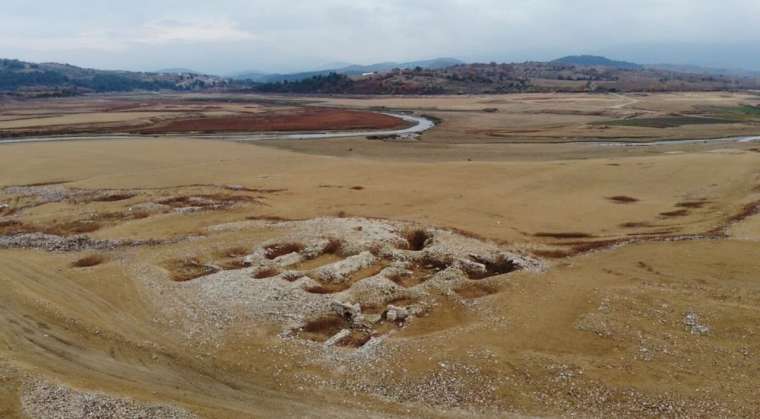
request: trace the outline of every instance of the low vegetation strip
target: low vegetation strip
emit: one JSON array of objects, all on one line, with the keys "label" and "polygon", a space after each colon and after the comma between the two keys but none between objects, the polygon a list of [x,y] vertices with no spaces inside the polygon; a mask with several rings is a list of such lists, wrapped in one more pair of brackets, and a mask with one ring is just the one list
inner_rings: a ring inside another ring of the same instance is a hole
[{"label": "low vegetation strip", "polygon": [[666,117],[644,118],[637,118],[596,122],[591,125],[618,126],[642,127],[649,128],[672,128],[689,125],[728,124],[738,122],[737,120],[725,118],[686,116],[670,116]]}]

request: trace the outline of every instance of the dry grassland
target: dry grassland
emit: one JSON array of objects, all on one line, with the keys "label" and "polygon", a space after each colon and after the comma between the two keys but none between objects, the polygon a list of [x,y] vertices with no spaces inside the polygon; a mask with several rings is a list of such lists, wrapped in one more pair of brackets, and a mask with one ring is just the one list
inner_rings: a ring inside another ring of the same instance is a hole
[{"label": "dry grassland", "polygon": [[[614,127],[602,131],[588,124],[635,114],[661,116],[709,105],[733,106],[758,100],[750,95],[709,93],[641,96],[521,95],[498,97],[388,98],[309,98],[321,106],[408,108],[445,119],[416,144],[355,139],[248,144],[180,138],[0,145],[0,352],[0,417],[17,417],[54,406],[55,394],[29,399],[30,382],[40,380],[143,404],[167,406],[204,417],[495,417],[551,416],[618,417],[755,417],[760,415],[760,281],[760,216],[760,155],[751,144],[684,145],[637,148],[563,144],[491,144],[492,140],[553,141],[569,136],[647,138],[738,135],[758,128],[754,124],[668,128]],[[321,310],[337,297],[374,301],[376,287],[392,291],[378,304],[364,304],[360,321],[344,306],[335,313],[300,319],[298,310]]]}]

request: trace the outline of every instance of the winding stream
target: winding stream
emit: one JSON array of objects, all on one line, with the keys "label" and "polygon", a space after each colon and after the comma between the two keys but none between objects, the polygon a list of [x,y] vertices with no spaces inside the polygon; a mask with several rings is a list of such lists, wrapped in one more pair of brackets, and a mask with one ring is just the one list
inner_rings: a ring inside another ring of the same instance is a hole
[{"label": "winding stream", "polygon": [[[403,136],[419,134],[435,127],[435,122],[425,117],[407,114],[383,113],[385,115],[395,117],[414,124],[408,128],[393,130],[324,131],[288,133],[284,132],[246,133],[212,134],[160,134],[161,138],[193,138],[245,142],[269,140],[302,140],[325,139],[374,136]],[[545,144],[571,144],[597,146],[645,147],[667,145],[733,143],[745,143],[760,142],[760,136],[742,136],[738,137],[727,137],[711,139],[699,139],[665,140],[640,142],[621,140],[606,140],[570,141]],[[122,140],[140,138],[153,138],[155,135],[125,134],[75,134],[67,135],[0,139],[0,144],[8,144],[63,141]]]},{"label": "winding stream", "polygon": [[[395,117],[414,124],[408,128],[392,130],[327,131],[290,133],[280,132],[257,133],[203,134],[159,134],[163,138],[196,138],[246,142],[251,141],[274,140],[301,140],[356,137],[369,136],[401,136],[418,134],[433,128],[436,124],[431,120],[424,117],[404,114],[384,113],[384,115]],[[141,138],[152,138],[156,135],[124,134],[73,134],[69,135],[47,136],[19,138],[0,139],[0,144],[32,143],[36,142],[114,140],[119,140]]]}]

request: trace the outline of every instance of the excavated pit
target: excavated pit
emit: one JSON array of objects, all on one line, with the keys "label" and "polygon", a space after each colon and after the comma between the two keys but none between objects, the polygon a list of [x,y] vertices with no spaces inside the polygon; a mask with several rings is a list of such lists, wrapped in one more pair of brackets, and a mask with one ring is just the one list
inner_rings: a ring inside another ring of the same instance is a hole
[{"label": "excavated pit", "polygon": [[[162,295],[177,295],[179,307],[192,314],[194,324],[208,322],[216,333],[224,328],[224,319],[259,319],[281,325],[283,337],[308,344],[332,348],[355,349],[393,338],[394,331],[411,323],[425,322],[455,310],[456,301],[480,298],[499,292],[498,277],[519,270],[543,270],[541,262],[528,256],[504,249],[495,244],[448,230],[397,222],[354,218],[321,218],[312,220],[279,222],[247,221],[283,232],[275,239],[264,242],[252,249],[234,249],[216,253],[221,260],[205,265],[206,258],[188,258],[172,260],[167,266],[176,291]],[[213,226],[212,231],[228,231],[240,228],[240,224]],[[443,323],[453,327],[460,316],[455,316]],[[223,265],[224,261],[234,261],[233,266]],[[438,330],[434,326],[420,329]],[[230,270],[212,271],[219,267]]]}]

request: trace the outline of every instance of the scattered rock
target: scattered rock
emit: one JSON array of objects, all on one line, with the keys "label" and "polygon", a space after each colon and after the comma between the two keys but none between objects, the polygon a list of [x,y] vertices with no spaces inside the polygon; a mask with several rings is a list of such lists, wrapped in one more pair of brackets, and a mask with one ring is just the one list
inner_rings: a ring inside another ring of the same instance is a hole
[{"label": "scattered rock", "polygon": [[372,266],[376,261],[376,257],[369,252],[365,251],[357,255],[346,258],[341,261],[321,268],[317,270],[316,274],[318,278],[328,282],[342,282],[346,280],[348,276],[365,268]]},{"label": "scattered rock", "polygon": [[362,315],[361,307],[359,303],[353,304],[345,303],[337,301],[332,301],[331,307],[335,313],[339,315],[342,318],[352,322],[352,323],[357,324],[361,323],[364,319]]},{"label": "scattered rock", "polygon": [[[495,244],[442,229],[426,227],[425,249],[416,251],[409,249],[406,232],[424,228],[416,224],[358,218],[320,218],[311,220],[277,222],[266,227],[284,231],[277,239],[267,241],[254,248],[243,259],[248,266],[222,271],[184,283],[167,281],[165,270],[146,264],[132,269],[144,283],[142,287],[159,308],[165,323],[178,330],[196,345],[216,346],[228,327],[243,321],[270,321],[282,328],[282,333],[308,345],[318,341],[320,345],[343,329],[350,329],[353,334],[336,344],[341,347],[364,348],[370,340],[379,346],[382,339],[372,340],[393,331],[380,326],[383,318],[398,323],[427,314],[434,315],[437,307],[451,297],[457,301],[455,290],[472,281],[464,268],[480,280],[502,274],[499,261],[508,261],[510,269],[542,270],[541,261],[504,250]],[[337,261],[303,271],[296,266],[289,271],[282,268],[331,254]],[[336,321],[319,325],[320,331],[303,333],[303,327],[316,319],[331,319]],[[214,231],[235,231],[249,224],[234,223],[210,228]],[[311,339],[313,333],[320,335],[318,339]]]},{"label": "scattered rock", "polygon": [[406,320],[409,316],[409,312],[406,308],[398,307],[393,305],[389,305],[385,312],[385,317],[388,321],[395,322],[402,322]]},{"label": "scattered rock", "polygon": [[351,330],[347,329],[342,329],[342,330],[323,343],[325,347],[332,347],[336,345],[342,341],[347,338],[352,334]]},{"label": "scattered rock", "polygon": [[156,240],[98,240],[92,239],[87,236],[79,236],[65,237],[40,233],[31,233],[9,236],[0,236],[0,248],[6,248],[41,249],[49,251],[68,252],[76,252],[86,250],[111,250],[119,248],[161,244],[163,242]]},{"label": "scattered rock", "polygon": [[129,399],[99,393],[79,391],[59,384],[39,381],[25,383],[21,399],[23,412],[30,417],[40,419],[115,419],[119,418],[168,419],[184,419],[197,418],[197,416],[186,410],[177,407],[164,404],[148,404]]},{"label": "scattered rock", "polygon": [[686,312],[683,322],[687,327],[691,334],[700,336],[708,334],[710,332],[710,328],[705,325],[700,323],[699,316],[694,312]]}]

